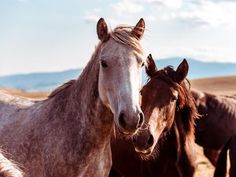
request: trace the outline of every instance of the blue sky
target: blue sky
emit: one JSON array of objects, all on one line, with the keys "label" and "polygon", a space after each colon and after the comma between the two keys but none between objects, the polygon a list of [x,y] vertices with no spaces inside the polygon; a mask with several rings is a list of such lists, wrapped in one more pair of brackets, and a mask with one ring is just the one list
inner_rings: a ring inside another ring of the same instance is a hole
[{"label": "blue sky", "polygon": [[142,42],[144,48],[147,54],[151,52],[155,58],[162,58],[178,56],[182,58],[187,57],[195,58],[203,61],[236,62],[236,0],[126,0],[95,0],[91,1],[73,0],[0,0],[0,75],[5,75],[19,73],[25,73],[42,71],[56,71],[85,66],[98,42],[96,32],[96,22],[100,17],[104,17],[109,26],[112,28],[119,24],[124,24],[135,25],[142,16],[145,20],[147,29]]}]

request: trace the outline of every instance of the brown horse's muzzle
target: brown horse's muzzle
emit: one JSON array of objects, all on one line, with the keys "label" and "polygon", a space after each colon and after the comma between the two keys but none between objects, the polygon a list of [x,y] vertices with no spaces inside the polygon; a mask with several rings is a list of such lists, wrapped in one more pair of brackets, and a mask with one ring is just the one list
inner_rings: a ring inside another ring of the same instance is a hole
[{"label": "brown horse's muzzle", "polygon": [[149,129],[143,129],[141,130],[140,130],[137,134],[133,136],[132,141],[136,151],[139,153],[146,154],[150,154],[151,152],[151,147],[153,146],[154,142],[154,138],[152,134],[150,133]]}]

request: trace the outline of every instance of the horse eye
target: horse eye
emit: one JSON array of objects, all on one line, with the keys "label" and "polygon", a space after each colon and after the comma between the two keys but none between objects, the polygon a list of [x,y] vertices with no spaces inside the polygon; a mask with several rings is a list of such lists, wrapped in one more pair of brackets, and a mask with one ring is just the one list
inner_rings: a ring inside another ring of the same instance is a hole
[{"label": "horse eye", "polygon": [[143,62],[141,65],[141,67],[143,67],[145,63]]},{"label": "horse eye", "polygon": [[108,66],[106,62],[107,61],[101,60],[101,65],[103,68],[107,68]]}]

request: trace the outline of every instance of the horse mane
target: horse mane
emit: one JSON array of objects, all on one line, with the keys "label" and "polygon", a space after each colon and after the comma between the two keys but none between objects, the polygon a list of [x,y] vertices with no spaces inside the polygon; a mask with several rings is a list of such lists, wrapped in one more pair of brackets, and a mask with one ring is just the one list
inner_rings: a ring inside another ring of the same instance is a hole
[{"label": "horse mane", "polygon": [[125,25],[121,25],[115,28],[115,29],[111,31],[110,35],[115,41],[125,45],[129,46],[133,48],[139,53],[143,53],[143,49],[141,47],[139,40],[132,35],[131,32],[133,28],[133,27]]},{"label": "horse mane", "polygon": [[48,98],[50,98],[54,97],[54,96],[59,94],[63,92],[64,90],[73,85],[76,81],[77,80],[71,80],[58,87],[49,94]]},{"label": "horse mane", "polygon": [[16,164],[9,160],[2,154],[1,149],[0,152],[0,177],[23,177],[23,173],[20,169]]},{"label": "horse mane", "polygon": [[186,79],[180,83],[177,83],[176,80],[177,80],[176,73],[172,66],[168,66],[163,69],[156,72],[157,73],[153,76],[163,80],[176,89],[178,90],[179,96],[177,103],[177,112],[180,112],[182,117],[181,122],[183,128],[180,131],[181,134],[186,137],[185,140],[191,142],[194,138],[195,128],[195,121],[199,116],[195,103],[195,101],[190,90],[191,85],[189,81]]}]

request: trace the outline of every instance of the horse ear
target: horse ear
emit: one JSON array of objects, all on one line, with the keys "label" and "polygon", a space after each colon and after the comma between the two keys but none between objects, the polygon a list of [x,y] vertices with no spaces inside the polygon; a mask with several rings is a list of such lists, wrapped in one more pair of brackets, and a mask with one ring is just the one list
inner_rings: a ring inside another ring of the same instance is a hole
[{"label": "horse ear", "polygon": [[180,64],[177,69],[176,72],[177,75],[176,80],[179,84],[181,82],[187,77],[188,71],[189,66],[186,59],[184,59]]},{"label": "horse ear", "polygon": [[146,72],[149,77],[152,78],[155,74],[157,72],[157,68],[154,60],[153,59],[151,54],[149,54],[147,58],[147,65],[145,67]]},{"label": "horse ear", "polygon": [[131,33],[136,39],[140,40],[144,33],[145,27],[145,23],[143,18],[141,18],[138,22],[134,28],[131,32]]},{"label": "horse ear", "polygon": [[105,41],[108,40],[109,36],[108,29],[107,25],[104,19],[102,18],[101,17],[97,23],[97,33],[98,37],[101,41]]}]

